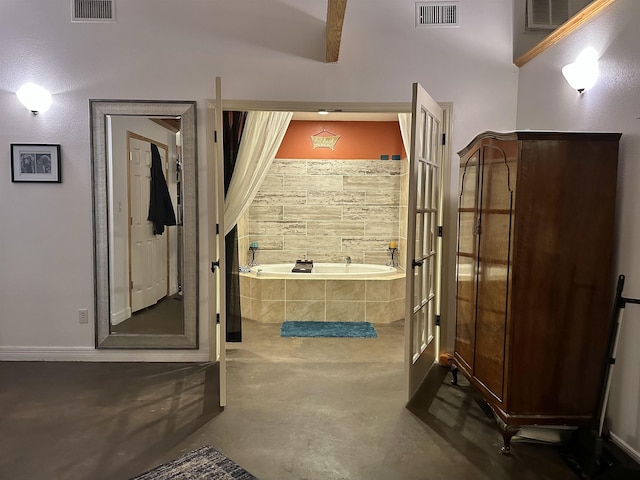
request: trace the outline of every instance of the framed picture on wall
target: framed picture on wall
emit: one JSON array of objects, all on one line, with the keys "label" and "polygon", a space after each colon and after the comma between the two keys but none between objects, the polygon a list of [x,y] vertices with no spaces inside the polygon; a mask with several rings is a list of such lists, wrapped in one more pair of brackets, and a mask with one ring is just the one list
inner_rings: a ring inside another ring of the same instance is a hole
[{"label": "framed picture on wall", "polygon": [[60,144],[11,144],[11,164],[12,182],[38,182],[61,183],[61,167]]}]

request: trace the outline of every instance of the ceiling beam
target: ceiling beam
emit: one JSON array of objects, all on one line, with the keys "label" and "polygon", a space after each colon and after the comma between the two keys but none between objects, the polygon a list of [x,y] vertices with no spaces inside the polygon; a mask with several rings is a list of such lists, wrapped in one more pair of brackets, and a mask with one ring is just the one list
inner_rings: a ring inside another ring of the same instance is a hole
[{"label": "ceiling beam", "polygon": [[326,63],[334,63],[338,61],[342,32],[347,0],[328,0],[326,30]]}]

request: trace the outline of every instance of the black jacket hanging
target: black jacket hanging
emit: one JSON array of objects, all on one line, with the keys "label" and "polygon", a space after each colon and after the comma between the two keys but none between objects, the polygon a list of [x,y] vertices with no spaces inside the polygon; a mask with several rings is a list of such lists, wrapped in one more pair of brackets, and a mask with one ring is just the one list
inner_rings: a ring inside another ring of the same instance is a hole
[{"label": "black jacket hanging", "polygon": [[158,148],[155,144],[151,143],[151,168],[150,191],[150,198],[148,220],[153,223],[153,233],[157,235],[163,234],[165,226],[176,225],[176,219],[171,199],[163,172],[161,157]]}]

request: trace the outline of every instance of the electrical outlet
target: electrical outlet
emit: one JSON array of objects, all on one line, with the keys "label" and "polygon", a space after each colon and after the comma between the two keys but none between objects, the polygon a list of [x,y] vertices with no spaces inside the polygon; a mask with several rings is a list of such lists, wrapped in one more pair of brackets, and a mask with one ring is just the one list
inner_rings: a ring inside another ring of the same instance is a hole
[{"label": "electrical outlet", "polygon": [[84,323],[88,323],[89,317],[88,313],[88,309],[79,309],[79,323],[83,324]]}]

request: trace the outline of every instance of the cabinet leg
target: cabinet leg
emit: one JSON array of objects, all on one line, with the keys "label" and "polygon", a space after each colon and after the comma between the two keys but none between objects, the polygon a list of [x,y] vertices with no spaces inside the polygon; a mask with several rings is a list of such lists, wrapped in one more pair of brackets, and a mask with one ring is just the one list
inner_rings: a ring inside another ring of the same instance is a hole
[{"label": "cabinet leg", "polygon": [[505,455],[509,455],[510,453],[511,440],[514,435],[519,431],[519,427],[503,425],[501,427],[501,431],[503,439],[503,445],[501,448],[501,453]]},{"label": "cabinet leg", "polygon": [[441,366],[445,367],[450,369],[452,376],[451,385],[458,386],[458,368],[455,362],[454,356],[449,353],[442,353],[439,357],[439,362]]},{"label": "cabinet leg", "polygon": [[455,366],[457,365],[452,365],[451,370],[452,376],[451,385],[457,386],[458,384],[458,368]]}]

